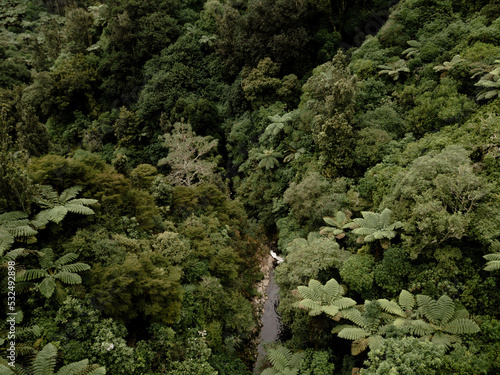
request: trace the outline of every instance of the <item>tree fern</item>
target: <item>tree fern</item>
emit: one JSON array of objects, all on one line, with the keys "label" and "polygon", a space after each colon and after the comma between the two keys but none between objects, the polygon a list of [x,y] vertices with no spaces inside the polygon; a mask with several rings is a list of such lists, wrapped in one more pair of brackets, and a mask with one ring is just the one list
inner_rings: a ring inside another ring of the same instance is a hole
[{"label": "tree fern", "polygon": [[338,239],[345,237],[344,229],[350,227],[350,223],[348,218],[344,212],[338,211],[335,217],[323,217],[324,222],[330,226],[328,227],[320,227],[320,234],[332,234]]},{"label": "tree fern", "polygon": [[15,367],[6,366],[6,362],[4,359],[0,365],[0,375],[105,375],[106,371],[105,368],[95,364],[91,365],[88,364],[88,358],[78,362],[71,363],[62,367],[56,373],[55,370],[57,359],[57,349],[51,342],[43,347],[31,361],[28,368],[26,369],[16,363]]},{"label": "tree fern", "polygon": [[429,297],[424,295],[417,295],[418,308],[417,313],[421,319],[411,322],[411,328],[412,332],[417,335],[430,337],[433,343],[445,345],[449,345],[459,339],[456,335],[476,333],[480,331],[479,327],[474,321],[469,318],[466,310],[462,308],[458,308],[450,297],[444,295],[436,301]]},{"label": "tree fern", "polygon": [[268,358],[274,368],[267,369],[262,372],[263,375],[267,374],[270,375],[297,375],[300,367],[300,364],[304,357],[304,352],[293,353],[287,348],[283,346],[279,346],[268,350]]},{"label": "tree fern", "polygon": [[49,222],[60,223],[69,212],[84,215],[89,215],[94,214],[94,211],[86,206],[98,203],[96,199],[75,199],[76,195],[80,192],[82,188],[78,186],[71,187],[65,190],[59,196],[50,185],[45,185],[40,188],[40,195],[37,200],[37,204],[44,209],[37,214],[33,222],[36,227],[43,227]]},{"label": "tree fern", "polygon": [[484,270],[488,271],[492,271],[500,269],[500,253],[495,253],[491,254],[488,254],[483,257],[488,261]]},{"label": "tree fern", "polygon": [[[351,232],[360,236],[364,242],[371,242],[377,240],[390,240],[396,236],[396,232],[395,230],[402,227],[402,223],[399,221],[394,222],[392,218],[392,211],[386,208],[380,214],[371,212],[363,211],[362,214],[363,218],[357,218],[353,220],[357,227]],[[381,241],[381,243],[384,248],[388,248],[390,242],[385,242]]]},{"label": "tree fern", "polygon": [[310,279],[308,286],[299,286],[298,291],[301,297],[303,298],[298,305],[303,308],[310,310],[309,315],[313,316],[325,313],[331,317],[335,318],[341,310],[349,308],[355,305],[355,301],[349,298],[342,298],[344,291],[335,279],[330,280],[323,286],[318,280]]},{"label": "tree fern", "polygon": [[77,254],[69,253],[54,261],[54,255],[52,249],[46,248],[39,252],[38,251],[40,269],[29,269],[24,271],[18,279],[20,281],[30,281],[42,278],[44,279],[38,284],[38,288],[41,294],[48,298],[50,298],[56,289],[56,282],[61,282],[65,284],[80,284],[82,280],[81,276],[76,273],[90,269],[90,265],[83,263],[79,263],[67,264],[67,263],[75,260],[78,256]]},{"label": "tree fern", "polygon": [[29,225],[28,215],[26,213],[18,211],[14,211],[0,214],[0,257],[18,238],[33,239],[34,241],[34,237],[38,232]]}]

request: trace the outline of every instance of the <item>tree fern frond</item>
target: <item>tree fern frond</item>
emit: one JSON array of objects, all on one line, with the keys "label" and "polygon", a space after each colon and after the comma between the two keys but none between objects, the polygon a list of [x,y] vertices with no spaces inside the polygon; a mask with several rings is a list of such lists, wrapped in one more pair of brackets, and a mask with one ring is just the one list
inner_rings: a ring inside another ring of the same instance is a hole
[{"label": "tree fern frond", "polygon": [[409,326],[409,330],[413,335],[422,336],[428,335],[433,333],[434,332],[434,328],[423,320],[416,320],[411,322]]},{"label": "tree fern frond", "polygon": [[449,322],[452,318],[454,314],[455,310],[455,304],[451,298],[446,295],[442,295],[437,301],[436,306],[438,308],[438,312],[440,320],[440,324],[445,324]]},{"label": "tree fern frond", "polygon": [[345,328],[360,328],[353,325],[345,324],[341,324],[343,325],[336,325],[331,331],[332,334],[337,334],[342,330]]},{"label": "tree fern frond", "polygon": [[74,362],[60,368],[56,374],[57,375],[81,375],[86,368],[87,368],[89,360],[85,359],[78,362]]},{"label": "tree fern frond", "polygon": [[55,266],[62,266],[77,259],[78,258],[78,254],[73,253],[69,253],[62,256],[57,260],[54,263]]},{"label": "tree fern frond", "polygon": [[469,317],[469,312],[464,308],[460,309],[457,309],[454,314],[451,320],[452,321],[456,319],[468,319]]},{"label": "tree fern frond", "polygon": [[39,291],[47,298],[51,298],[49,297],[53,294],[55,287],[55,282],[54,278],[50,277],[46,277],[39,285]]},{"label": "tree fern frond", "polygon": [[354,355],[358,355],[363,352],[367,348],[369,344],[369,340],[366,338],[364,339],[356,340],[352,342],[351,347],[351,354]]},{"label": "tree fern frond", "polygon": [[22,248],[18,248],[13,250],[12,250],[4,256],[4,258],[6,261],[10,261],[15,260],[19,257],[27,253],[26,249]]},{"label": "tree fern frond", "polygon": [[488,254],[483,257],[488,261],[484,270],[489,271],[494,271],[500,269],[500,253],[495,253],[491,254]]},{"label": "tree fern frond", "polygon": [[323,306],[321,309],[322,311],[331,317],[333,317],[337,316],[339,312],[339,308],[337,306],[331,305],[327,305],[329,306]]},{"label": "tree fern frond", "polygon": [[29,270],[25,270],[23,274],[17,278],[19,282],[20,281],[29,281],[41,278],[50,276],[48,272],[46,270],[38,269],[27,269]]},{"label": "tree fern frond", "polygon": [[344,290],[336,280],[332,278],[326,282],[323,288],[326,294],[328,301],[330,301],[336,299],[340,297],[344,294]]},{"label": "tree fern frond", "polygon": [[99,200],[87,198],[79,198],[77,199],[73,199],[67,202],[68,205],[85,205],[85,206],[97,204]]},{"label": "tree fern frond", "polygon": [[68,284],[79,284],[83,281],[82,280],[81,276],[75,273],[67,272],[60,272],[53,276],[53,277],[62,281],[63,283]]},{"label": "tree fern frond", "polygon": [[353,299],[346,297],[342,298],[340,298],[334,301],[333,304],[339,308],[339,310],[344,310],[352,307],[356,305],[356,301],[353,300]]},{"label": "tree fern frond", "polygon": [[65,203],[72,199],[76,197],[82,189],[82,187],[80,186],[73,186],[63,191],[59,197],[59,202],[61,203]]},{"label": "tree fern frond", "polygon": [[274,349],[269,349],[268,354],[268,358],[271,363],[275,369],[281,372],[287,367],[288,367],[292,357],[291,351],[287,348],[283,346],[279,346]]},{"label": "tree fern frond", "polygon": [[399,305],[405,310],[411,310],[414,308],[415,304],[415,299],[413,295],[409,292],[405,290],[400,291],[399,300]]},{"label": "tree fern frond", "polygon": [[53,374],[56,363],[57,349],[53,344],[49,343],[38,353],[34,360],[33,365],[33,375],[49,375]]},{"label": "tree fern frond", "polygon": [[9,366],[5,366],[4,364],[0,364],[0,375],[16,375]]},{"label": "tree fern frond", "polygon": [[1,214],[0,215],[0,225],[15,221],[26,219],[27,219],[28,215],[27,213],[20,211],[11,211]]},{"label": "tree fern frond", "polygon": [[451,336],[442,332],[436,332],[433,336],[431,340],[431,342],[437,345],[443,345],[447,347],[452,346],[450,345],[454,342],[459,338],[453,337]]},{"label": "tree fern frond", "polygon": [[475,322],[470,319],[464,318],[460,318],[462,319],[457,319],[450,322],[447,326],[443,327],[443,330],[449,333],[454,334],[471,334],[479,332],[480,330],[479,326]]},{"label": "tree fern frond", "polygon": [[351,321],[357,325],[362,327],[366,324],[365,323],[360,311],[355,308],[351,308],[343,310],[341,312],[342,317]]},{"label": "tree fern frond", "polygon": [[84,215],[92,215],[96,213],[90,208],[82,205],[72,204],[68,204],[64,207],[66,208],[68,212]]},{"label": "tree fern frond", "polygon": [[368,337],[368,344],[370,348],[370,350],[375,350],[382,346],[384,339],[382,336],[378,335],[375,335]]},{"label": "tree fern frond", "polygon": [[66,272],[80,272],[88,270],[91,268],[88,264],[78,262],[80,263],[77,263],[66,265],[61,268],[61,271]]},{"label": "tree fern frond", "polygon": [[389,301],[386,299],[380,299],[376,301],[378,301],[382,310],[388,312],[388,313],[400,316],[405,316],[404,312],[401,308],[397,303],[393,301]]},{"label": "tree fern frond", "polygon": [[262,375],[280,375],[280,373],[276,370],[273,368],[268,368],[264,370],[261,374]]},{"label": "tree fern frond", "polygon": [[431,322],[435,324],[439,323],[441,316],[438,309],[436,301],[427,295],[423,295],[419,294],[416,298],[419,307],[418,312],[424,316]]},{"label": "tree fern frond", "polygon": [[305,356],[305,352],[297,352],[292,355],[292,356],[289,363],[289,367],[292,369],[297,369],[297,372],[300,364],[304,358]]},{"label": "tree fern frond", "polygon": [[52,249],[50,248],[45,248],[41,250],[41,254],[42,254],[39,258],[39,263],[42,269],[48,269],[53,266],[53,260],[54,254]]},{"label": "tree fern frond", "polygon": [[[77,374],[80,375],[104,375],[106,374],[106,370],[105,367],[97,367],[99,368],[92,369],[87,373],[81,374]],[[95,366],[94,364],[93,366]]]},{"label": "tree fern frond", "polygon": [[0,256],[7,250],[11,247],[15,240],[14,236],[6,230],[2,228],[0,228]]},{"label": "tree fern frond", "polygon": [[321,307],[317,302],[312,300],[308,298],[305,299],[299,302],[299,307],[301,307],[307,309],[313,310],[321,312]]},{"label": "tree fern frond", "polygon": [[359,340],[363,338],[365,338],[369,336],[369,332],[365,331],[364,329],[355,327],[351,328],[346,327],[344,328],[338,332],[338,336],[345,339],[352,340]]}]

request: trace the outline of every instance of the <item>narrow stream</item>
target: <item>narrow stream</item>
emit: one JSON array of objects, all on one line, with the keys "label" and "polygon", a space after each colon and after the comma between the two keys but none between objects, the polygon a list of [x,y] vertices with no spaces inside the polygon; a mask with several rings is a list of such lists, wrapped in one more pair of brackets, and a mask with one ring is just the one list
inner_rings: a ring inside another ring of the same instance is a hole
[{"label": "narrow stream", "polygon": [[268,297],[264,305],[264,311],[262,317],[262,325],[260,337],[260,342],[257,349],[258,353],[256,362],[254,368],[254,374],[260,374],[264,362],[266,358],[266,353],[264,347],[265,344],[275,342],[278,340],[280,331],[281,324],[280,319],[276,311],[279,299],[279,288],[274,279],[274,270],[271,270],[269,277],[269,282],[266,293]]}]

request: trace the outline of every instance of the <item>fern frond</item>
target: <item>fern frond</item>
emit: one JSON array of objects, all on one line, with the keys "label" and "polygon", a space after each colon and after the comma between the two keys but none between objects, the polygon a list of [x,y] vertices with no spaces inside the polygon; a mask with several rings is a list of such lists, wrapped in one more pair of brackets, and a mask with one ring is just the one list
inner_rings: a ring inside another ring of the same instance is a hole
[{"label": "fern frond", "polygon": [[13,250],[12,250],[4,256],[4,258],[6,261],[10,261],[15,260],[19,257],[27,253],[26,249],[22,248],[18,248]]},{"label": "fern frond", "polygon": [[55,287],[55,282],[54,278],[50,277],[46,277],[39,285],[39,291],[47,298],[51,298],[49,297],[53,294]]},{"label": "fern frond", "polygon": [[340,309],[338,310],[344,310],[352,307],[356,305],[356,301],[353,300],[353,299],[346,297],[335,300],[332,304],[336,306]]},{"label": "fern frond", "polygon": [[340,297],[344,294],[344,290],[336,280],[332,278],[328,281],[326,283],[323,288],[326,294],[328,302],[329,302]]},{"label": "fern frond", "polygon": [[471,334],[479,332],[480,330],[479,326],[475,322],[470,319],[464,318],[460,318],[462,319],[457,319],[450,322],[447,326],[443,327],[443,330],[449,333],[454,334]]},{"label": "fern frond", "polygon": [[78,258],[78,254],[73,253],[69,253],[62,256],[57,260],[53,264],[57,267],[62,266],[77,259]]},{"label": "fern frond", "polygon": [[79,375],[87,368],[89,360],[85,359],[78,362],[74,362],[60,368],[56,374],[57,375]]},{"label": "fern frond", "polygon": [[488,261],[484,270],[488,271],[492,271],[500,269],[500,253],[495,253],[491,254],[488,254],[483,257]]},{"label": "fern frond", "polygon": [[382,310],[387,312],[391,314],[397,315],[402,317],[405,316],[404,312],[401,308],[397,303],[393,301],[389,301],[386,299],[380,299],[376,301],[378,301]]},{"label": "fern frond", "polygon": [[415,299],[411,293],[405,290],[400,291],[399,300],[399,305],[405,310],[412,310],[415,305]]},{"label": "fern frond", "polygon": [[16,375],[9,366],[5,366],[4,364],[0,364],[0,375]]},{"label": "fern frond", "polygon": [[0,256],[7,250],[11,247],[14,242],[15,239],[13,235],[6,230],[2,228],[0,228]]},{"label": "fern frond", "polygon": [[360,328],[353,325],[349,325],[343,324],[342,325],[338,325],[334,327],[331,331],[332,334],[337,334],[342,330],[345,328]]},{"label": "fern frond", "polygon": [[48,269],[53,266],[53,260],[54,254],[52,249],[50,248],[45,248],[41,250],[41,254],[39,259],[39,263],[42,269]]},{"label": "fern frond", "polygon": [[268,358],[271,363],[275,369],[281,372],[287,367],[288,367],[292,358],[292,354],[290,350],[283,346],[279,346],[274,349],[269,349]]},{"label": "fern frond", "polygon": [[350,308],[348,309],[342,310],[341,313],[342,317],[351,321],[354,323],[359,326],[364,327],[365,323],[360,311],[355,308]]},{"label": "fern frond", "polygon": [[458,338],[449,335],[442,332],[438,332],[432,337],[431,342],[437,345],[443,345],[447,347],[451,346],[453,342],[457,341]]},{"label": "fern frond", "polygon": [[61,268],[61,271],[66,272],[72,272],[72,273],[76,272],[80,272],[88,270],[91,268],[90,265],[89,265],[85,263],[73,263],[75,264],[66,265]]},{"label": "fern frond", "polygon": [[409,330],[413,335],[422,336],[428,335],[433,333],[435,331],[433,327],[429,324],[422,320],[416,320],[411,322],[409,326]]},{"label": "fern frond", "polygon": [[82,205],[72,204],[68,204],[64,207],[66,208],[68,212],[84,215],[92,215],[96,213],[91,209],[88,207]]},{"label": "fern frond", "polygon": [[104,375],[106,374],[106,370],[105,367],[97,367],[99,368],[92,369],[90,372],[82,374],[80,375]]},{"label": "fern frond", "polygon": [[368,338],[368,344],[371,350],[375,350],[382,346],[384,339],[382,336],[378,335],[374,335],[369,337]]},{"label": "fern frond", "polygon": [[363,338],[365,338],[369,336],[369,332],[368,332],[361,328],[354,327],[352,328],[344,328],[338,332],[338,336],[345,339],[352,340],[359,340]]},{"label": "fern frond", "polygon": [[56,363],[57,349],[53,344],[49,343],[38,353],[34,360],[33,365],[33,375],[44,375],[53,374]]},{"label": "fern frond", "polygon": [[369,344],[369,340],[365,338],[365,339],[358,340],[354,341],[353,342],[351,345],[351,354],[353,355],[357,355],[363,352],[367,348]]},{"label": "fern frond", "polygon": [[41,278],[50,276],[48,272],[46,270],[38,269],[28,269],[27,271],[26,269],[22,275],[16,279],[18,279],[18,281],[29,281]]},{"label": "fern frond", "polygon": [[27,219],[28,215],[24,212],[20,211],[12,211],[1,214],[0,215],[0,225],[8,224],[8,223],[17,221]]},{"label": "fern frond", "polygon": [[61,203],[65,203],[72,199],[76,197],[82,189],[82,187],[80,186],[73,186],[63,191],[59,197],[59,202]]},{"label": "fern frond", "polygon": [[82,280],[81,276],[75,273],[67,272],[60,272],[53,276],[53,277],[62,281],[63,283],[68,284],[79,284],[83,281]]},{"label": "fern frond", "polygon": [[438,324],[441,319],[441,315],[437,305],[437,302],[430,297],[426,295],[417,295],[416,299],[419,306],[418,312],[427,318],[431,323]]},{"label": "fern frond", "polygon": [[329,306],[323,306],[321,309],[322,311],[331,317],[335,317],[337,316],[339,312],[339,308],[337,306],[331,305],[327,305]]},{"label": "fern frond", "polygon": [[72,200],[67,202],[68,205],[85,205],[85,206],[97,204],[99,200],[87,198],[79,198],[77,199],[72,199]]},{"label": "fern frond", "polygon": [[276,370],[273,368],[268,368],[264,370],[261,374],[262,375],[280,375],[280,373]]},{"label": "fern frond", "polygon": [[449,322],[453,316],[455,311],[455,305],[453,301],[449,296],[443,295],[437,301],[436,306],[438,310],[439,322],[441,324],[445,324]]},{"label": "fern frond", "polygon": [[315,311],[321,311],[321,307],[317,302],[312,300],[308,298],[305,299],[299,302],[299,307]]},{"label": "fern frond", "polygon": [[292,369],[297,369],[297,372],[300,364],[304,358],[305,354],[305,352],[296,352],[298,353],[294,353],[291,358],[289,363],[289,367]]}]

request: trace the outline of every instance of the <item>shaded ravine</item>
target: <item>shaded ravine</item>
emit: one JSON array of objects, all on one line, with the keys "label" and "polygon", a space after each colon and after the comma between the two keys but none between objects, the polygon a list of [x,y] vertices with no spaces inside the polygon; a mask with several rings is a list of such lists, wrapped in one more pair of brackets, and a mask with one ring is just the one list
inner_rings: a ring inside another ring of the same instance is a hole
[{"label": "shaded ravine", "polygon": [[271,269],[269,275],[269,283],[266,292],[267,298],[264,304],[261,320],[262,326],[259,340],[259,344],[257,348],[257,359],[254,368],[254,374],[259,374],[263,369],[263,365],[266,359],[266,354],[264,346],[269,343],[275,342],[278,340],[281,326],[281,322],[276,310],[279,300],[279,288],[274,279],[274,269]]}]

